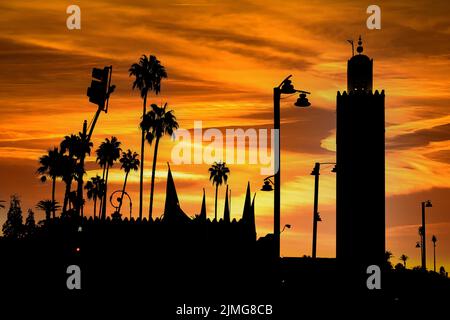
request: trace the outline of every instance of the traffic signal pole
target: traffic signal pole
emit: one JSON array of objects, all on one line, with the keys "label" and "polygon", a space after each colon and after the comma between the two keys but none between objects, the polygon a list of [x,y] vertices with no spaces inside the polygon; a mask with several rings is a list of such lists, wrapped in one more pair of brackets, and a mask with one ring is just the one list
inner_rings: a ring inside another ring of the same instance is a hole
[{"label": "traffic signal pole", "polygon": [[[112,71],[112,66],[102,69],[93,68],[92,77],[100,81],[93,80],[87,94],[90,98],[89,101],[99,105],[89,129],[89,133],[87,135],[87,121],[84,120],[82,133],[83,145],[88,145],[91,139],[93,132],[101,111],[105,111],[107,113],[109,102],[109,97],[116,87],[111,85]],[[83,203],[83,180],[85,156],[84,152],[82,152],[79,163],[80,167],[80,171],[78,177],[76,209],[77,215],[82,217],[84,204]],[[103,70],[103,77],[98,78],[98,74]],[[99,87],[95,84],[101,85]]]}]

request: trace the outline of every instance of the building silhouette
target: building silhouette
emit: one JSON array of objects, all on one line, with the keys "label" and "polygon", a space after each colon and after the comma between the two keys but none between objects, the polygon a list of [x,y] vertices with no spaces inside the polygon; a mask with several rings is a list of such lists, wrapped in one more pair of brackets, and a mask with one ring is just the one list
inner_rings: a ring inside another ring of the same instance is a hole
[{"label": "building silhouette", "polygon": [[373,60],[363,54],[361,36],[358,41],[357,54],[348,59],[347,74],[347,91],[337,93],[337,132],[336,136],[337,152],[337,189],[336,254],[338,264],[355,272],[358,267],[358,273],[365,273],[367,266],[376,264],[381,267],[384,261],[385,245],[385,97],[384,92],[372,91],[373,85]]}]

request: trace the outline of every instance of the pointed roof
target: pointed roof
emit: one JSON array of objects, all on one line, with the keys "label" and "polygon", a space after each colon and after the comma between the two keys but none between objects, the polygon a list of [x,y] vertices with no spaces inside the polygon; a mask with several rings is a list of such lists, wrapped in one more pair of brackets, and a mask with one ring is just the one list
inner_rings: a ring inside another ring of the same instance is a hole
[{"label": "pointed roof", "polygon": [[242,218],[243,222],[247,222],[250,220],[251,212],[251,202],[250,187],[250,183],[248,182],[246,193],[245,201],[244,204],[244,208]]},{"label": "pointed roof", "polygon": [[200,215],[199,217],[201,221],[206,221],[207,217],[206,210],[205,191],[204,187],[203,190],[203,197],[201,209]]},{"label": "pointed roof", "polygon": [[162,220],[168,222],[183,222],[191,220],[183,211],[180,206],[175,186],[174,182],[169,163],[167,163],[169,168],[168,173],[166,189],[166,198],[164,211],[164,215]]},{"label": "pointed roof", "polygon": [[249,224],[250,231],[254,234],[256,238],[256,232],[255,215],[255,203],[256,191],[252,200],[252,201],[250,213],[250,219],[248,224]]},{"label": "pointed roof", "polygon": [[225,201],[224,214],[224,218],[223,218],[225,223],[230,223],[230,213],[228,197],[228,186],[227,184],[226,190]]}]

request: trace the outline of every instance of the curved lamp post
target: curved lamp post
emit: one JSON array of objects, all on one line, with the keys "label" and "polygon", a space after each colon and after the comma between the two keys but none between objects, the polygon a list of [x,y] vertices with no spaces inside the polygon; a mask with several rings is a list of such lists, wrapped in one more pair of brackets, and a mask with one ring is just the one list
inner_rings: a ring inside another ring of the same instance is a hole
[{"label": "curved lamp post", "polygon": [[[113,217],[118,218],[120,218],[121,215],[119,211],[118,211],[122,204],[123,195],[126,195],[129,201],[130,205],[130,220],[132,217],[132,202],[131,198],[127,192],[122,190],[116,190],[110,195],[110,199],[109,200],[111,204],[115,209],[115,212],[113,213]],[[116,198],[115,199],[117,203],[116,206],[113,201],[114,199],[114,194],[121,192],[121,196],[120,196]]]},{"label": "curved lamp post", "polygon": [[421,203],[422,215],[422,230],[421,234],[422,238],[422,244],[421,248],[422,256],[422,269],[426,270],[426,235],[425,212],[425,208],[430,207],[428,208],[432,207],[432,204],[430,200],[426,200]]},{"label": "curved lamp post", "polygon": [[[290,79],[293,75],[290,75],[281,82],[281,84],[273,89],[274,119],[275,141],[275,174],[272,176],[265,179],[262,191],[270,191],[274,190],[274,256],[277,260],[280,256],[280,189],[281,185],[280,176],[280,100],[282,94],[291,94],[300,93],[299,97],[294,105],[301,108],[308,107],[311,105],[307,98],[307,94],[311,94],[309,92],[295,89]],[[273,176],[274,181],[270,180]],[[274,185],[272,189],[271,183]]]},{"label": "curved lamp post", "polygon": [[313,221],[313,229],[312,252],[312,258],[314,259],[316,258],[317,242],[317,222],[323,221],[322,220],[318,211],[318,201],[319,187],[320,165],[326,165],[330,164],[334,165],[332,172],[336,172],[336,163],[334,162],[321,162],[323,163],[316,162],[314,167],[311,173],[311,175],[315,176],[314,198]]}]

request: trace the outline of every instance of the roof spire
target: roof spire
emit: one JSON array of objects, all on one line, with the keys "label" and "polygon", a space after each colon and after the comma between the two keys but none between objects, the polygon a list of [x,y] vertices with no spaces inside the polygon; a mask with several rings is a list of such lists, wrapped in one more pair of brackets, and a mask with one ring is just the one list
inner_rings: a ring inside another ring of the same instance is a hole
[{"label": "roof spire", "polygon": [[361,35],[359,37],[357,51],[360,55],[363,51],[362,42]]}]

